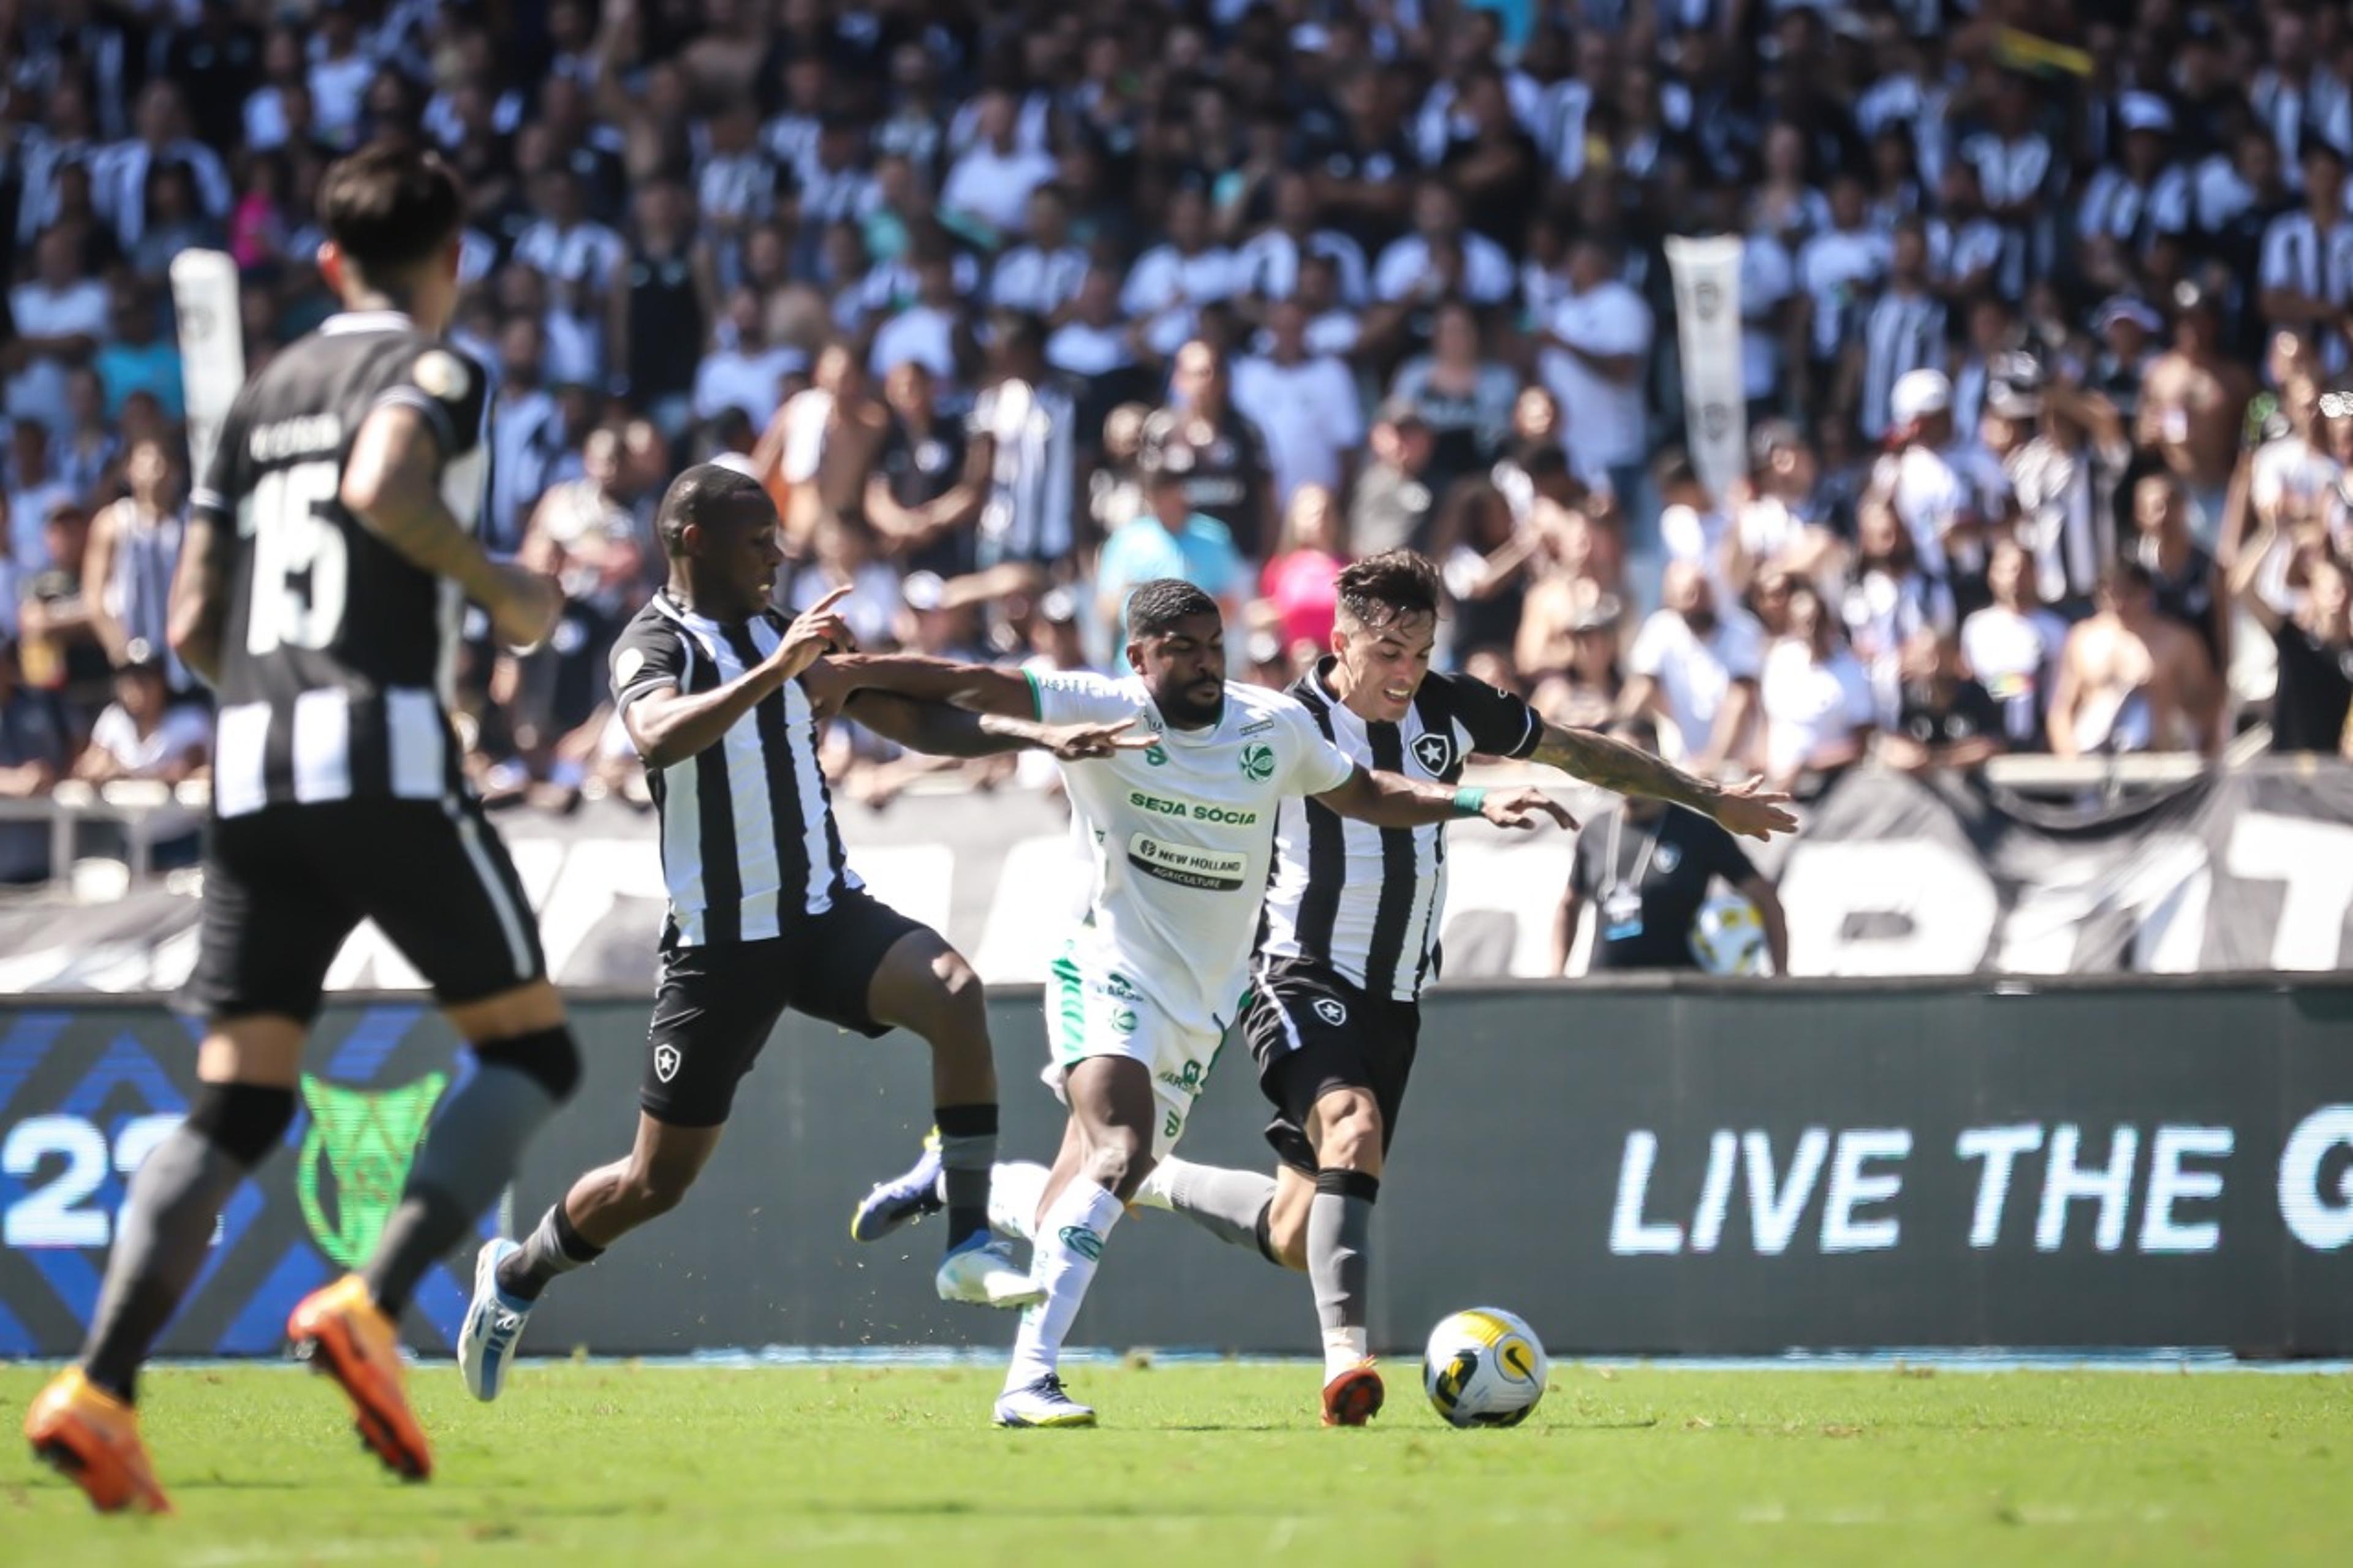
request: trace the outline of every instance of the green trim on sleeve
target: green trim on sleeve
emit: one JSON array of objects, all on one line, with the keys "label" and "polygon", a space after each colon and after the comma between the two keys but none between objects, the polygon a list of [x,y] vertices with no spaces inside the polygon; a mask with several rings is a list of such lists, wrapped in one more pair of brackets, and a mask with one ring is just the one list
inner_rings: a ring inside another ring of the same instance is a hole
[{"label": "green trim on sleeve", "polygon": [[1035,671],[1025,668],[1022,672],[1029,685],[1032,704],[1034,721],[1044,722],[1042,686]]}]

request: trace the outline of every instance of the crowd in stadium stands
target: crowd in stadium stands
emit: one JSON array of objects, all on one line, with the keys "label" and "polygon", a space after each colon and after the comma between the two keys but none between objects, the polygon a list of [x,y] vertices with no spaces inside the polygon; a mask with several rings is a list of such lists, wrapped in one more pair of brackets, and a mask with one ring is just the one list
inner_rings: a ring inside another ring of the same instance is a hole
[{"label": "crowd in stadium stands", "polygon": [[[486,532],[561,577],[571,608],[550,648],[521,660],[474,639],[459,677],[476,780],[488,797],[560,804],[630,785],[637,768],[606,709],[605,651],[664,574],[650,511],[681,463],[716,458],[768,479],[789,540],[779,604],[803,606],[839,583],[866,644],[1070,666],[1113,664],[1125,585],[1182,573],[1228,606],[1236,674],[1286,682],[1329,637],[1335,573],[1350,555],[1409,544],[1440,559],[1453,599],[1439,656],[1577,723],[1644,709],[1694,765],[1810,785],[1865,756],[1919,769],[2016,752],[2218,751],[2259,721],[2280,749],[2339,752],[2353,679],[2345,572],[2352,550],[2353,24],[2336,4],[1983,0],[1213,0],[1123,5],[1094,0],[322,0],[274,7],[251,0],[14,0],[0,6],[0,250],[7,258],[0,595],[0,795],[37,795],[56,777],[181,776],[204,765],[203,696],[165,647],[164,606],[187,480],[167,264],[185,247],[226,247],[240,266],[250,364],[324,319],[310,201],[326,163],[367,137],[406,136],[440,148],[470,188],[459,339],[496,378]],[[1668,235],[1740,233],[1748,475],[1713,495],[1685,454]],[[843,725],[828,753],[853,794],[879,801],[925,765]]]}]

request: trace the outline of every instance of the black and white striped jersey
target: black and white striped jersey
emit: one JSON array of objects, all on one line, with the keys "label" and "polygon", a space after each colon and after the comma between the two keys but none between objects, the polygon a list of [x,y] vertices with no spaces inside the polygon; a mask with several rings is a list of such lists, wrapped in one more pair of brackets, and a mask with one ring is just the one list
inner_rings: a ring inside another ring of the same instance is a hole
[{"label": "black and white striped jersey", "polygon": [[[1446,827],[1382,828],[1344,817],[1310,798],[1288,797],[1281,804],[1276,828],[1276,858],[1263,908],[1259,952],[1267,958],[1306,958],[1325,964],[1370,994],[1411,1002],[1437,971],[1446,878]],[[1346,708],[1327,683],[1334,659],[1328,658],[1288,689],[1342,752],[1369,768],[1448,783],[1457,782],[1471,753],[1521,758],[1532,753],[1543,734],[1542,720],[1523,701],[1472,678],[1431,672],[1425,678],[1403,722],[1366,721]]]},{"label": "black and white striped jersey", "polygon": [[[799,682],[794,679],[738,720],[718,742],[695,755],[647,773],[660,820],[660,851],[670,905],[662,946],[700,946],[779,937],[800,917],[825,914],[839,893],[863,886],[846,861],[818,760],[818,741],[812,707]],[[617,711],[662,686],[691,696],[741,677],[780,647],[789,621],[773,609],[743,622],[721,623],[688,610],[664,589],[629,622],[614,647],[610,663]]]},{"label": "black and white striped jersey", "polygon": [[1075,405],[1071,394],[1055,379],[1033,383],[1010,377],[981,391],[968,417],[968,436],[990,439],[994,452],[988,490],[976,528],[984,564],[1005,561],[1053,561],[1067,555],[1072,548]]},{"label": "black and white striped jersey", "polygon": [[394,311],[341,313],[278,355],[240,392],[225,421],[208,474],[191,497],[192,511],[210,521],[228,605],[222,646],[212,799],[216,816],[234,818],[271,805],[382,797],[421,800],[453,799],[462,791],[459,752],[446,715],[462,601],[457,585],[415,565],[366,529],[339,500],[345,463],[361,426],[376,408],[396,404],[418,409],[440,438],[444,499],[463,525],[475,526],[483,493],[485,374],[479,365]]}]

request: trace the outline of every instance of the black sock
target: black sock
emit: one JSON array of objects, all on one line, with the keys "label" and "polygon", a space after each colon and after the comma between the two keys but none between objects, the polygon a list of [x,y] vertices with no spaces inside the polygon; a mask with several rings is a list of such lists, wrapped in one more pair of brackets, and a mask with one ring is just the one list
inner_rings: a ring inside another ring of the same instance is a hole
[{"label": "black sock", "polygon": [[104,1283],[82,1359],[86,1377],[126,1403],[135,1398],[137,1371],[203,1266],[221,1209],[240,1182],[283,1134],[295,1112],[292,1090],[248,1085],[206,1085],[188,1118],[152,1151],[134,1176],[121,1215]]},{"label": "black sock", "polygon": [[568,1032],[552,1030],[475,1047],[479,1068],[439,1106],[412,1165],[401,1198],[364,1271],[376,1305],[396,1319],[427,1270],[472,1237],[475,1218],[492,1206],[512,1179],[524,1144],[552,1115],[570,1086],[564,1074],[572,1060]]},{"label": "black sock", "polygon": [[1285,1266],[1271,1237],[1271,1199],[1260,1211],[1256,1219],[1254,1228],[1257,1248],[1266,1260],[1280,1268]]},{"label": "black sock", "polygon": [[581,1268],[601,1257],[605,1249],[588,1243],[575,1229],[561,1200],[551,1208],[518,1252],[509,1255],[496,1269],[497,1284],[507,1295],[524,1301],[535,1301],[554,1276]]},{"label": "black sock", "polygon": [[396,1321],[407,1304],[417,1284],[433,1265],[449,1254],[472,1228],[474,1215],[457,1200],[437,1190],[419,1188],[411,1184],[385,1225],[377,1247],[363,1271],[375,1303],[387,1317]]},{"label": "black sock", "polygon": [[1171,1211],[1195,1223],[1224,1243],[1246,1248],[1255,1248],[1273,1261],[1268,1218],[1276,1187],[1275,1181],[1262,1173],[1198,1164],[1171,1156],[1157,1163],[1147,1182],[1164,1194]]},{"label": "black sock", "polygon": [[1317,1174],[1307,1229],[1307,1262],[1328,1357],[1335,1345],[1353,1343],[1354,1353],[1361,1356],[1367,1321],[1371,1217],[1380,1184],[1377,1177],[1356,1171],[1325,1168]]},{"label": "black sock", "polygon": [[998,1126],[998,1107],[991,1103],[935,1108],[935,1126],[940,1136],[944,1194],[948,1215],[947,1245],[951,1249],[988,1230],[987,1207],[991,1168],[994,1163]]}]

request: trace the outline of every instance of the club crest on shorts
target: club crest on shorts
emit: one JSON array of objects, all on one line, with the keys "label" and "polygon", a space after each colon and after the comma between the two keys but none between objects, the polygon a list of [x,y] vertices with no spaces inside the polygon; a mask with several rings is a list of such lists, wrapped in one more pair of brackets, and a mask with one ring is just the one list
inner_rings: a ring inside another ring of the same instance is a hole
[{"label": "club crest on shorts", "polygon": [[652,1056],[657,1079],[663,1083],[670,1083],[678,1072],[681,1060],[681,1053],[676,1047],[669,1044],[657,1046]]},{"label": "club crest on shorts", "polygon": [[1451,736],[1436,731],[1425,731],[1414,743],[1412,749],[1416,761],[1425,772],[1434,776],[1443,775],[1455,761],[1455,746]]},{"label": "club crest on shorts", "polygon": [[1319,997],[1313,1004],[1313,1011],[1326,1024],[1336,1026],[1345,1024],[1347,1016],[1345,1005],[1336,999],[1329,997]]}]

